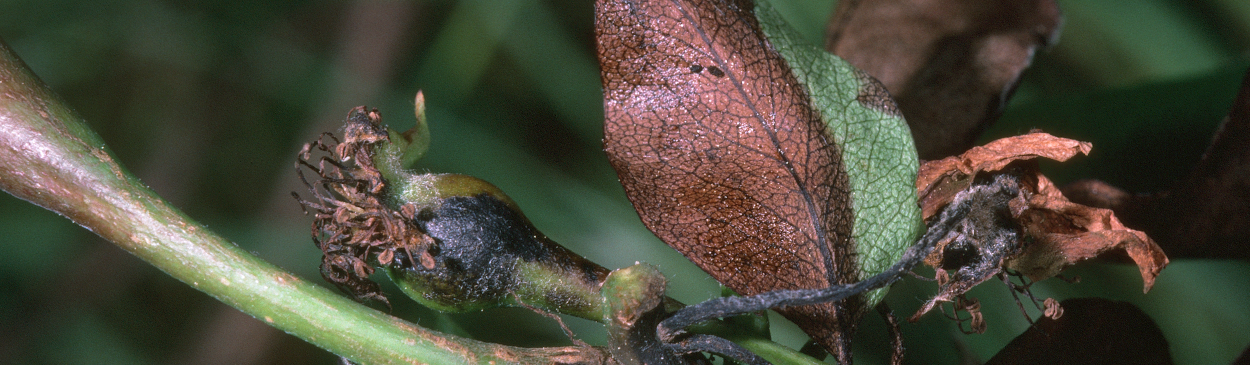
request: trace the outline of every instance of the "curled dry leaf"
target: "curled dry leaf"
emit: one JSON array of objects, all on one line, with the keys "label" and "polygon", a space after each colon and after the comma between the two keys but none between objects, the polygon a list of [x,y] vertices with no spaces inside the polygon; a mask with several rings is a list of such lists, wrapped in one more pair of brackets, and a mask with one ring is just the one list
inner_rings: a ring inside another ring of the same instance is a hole
[{"label": "curled dry leaf", "polygon": [[983,146],[974,147],[961,155],[924,163],[920,167],[916,185],[923,216],[927,219],[933,216],[959,192],[968,189],[977,173],[985,171],[1000,171],[1013,161],[1027,160],[1043,157],[1062,162],[1078,154],[1088,154],[1092,147],[1091,143],[1056,137],[1045,133],[1031,133],[1025,135],[995,140]]},{"label": "curled dry leaf", "polygon": [[1143,232],[1126,228],[1109,209],[1094,208],[1070,202],[1062,194],[1049,180],[1039,174],[1036,191],[1029,200],[1029,208],[1019,218],[1025,230],[1026,236],[1035,239],[1017,256],[1007,261],[1007,268],[1020,272],[1035,281],[1051,277],[1058,274],[1064,268],[1076,262],[1095,257],[1105,252],[1118,249],[1125,251],[1138,266],[1144,282],[1144,291],[1149,291],[1159,273],[1170,262],[1160,247]]},{"label": "curled dry leaf", "polygon": [[[921,166],[917,186],[924,217],[928,219],[944,209],[964,209],[968,211],[965,224],[937,246],[926,262],[938,271],[940,292],[914,316],[914,320],[940,302],[959,297],[974,286],[1009,269],[1034,281],[1052,277],[1068,266],[1113,250],[1123,250],[1137,263],[1144,282],[1144,290],[1148,291],[1169,259],[1145,233],[1126,228],[1109,210],[1085,206],[1068,201],[1051,182],[1037,171],[1036,164],[1026,162],[1039,156],[1061,161],[1090,150],[1090,143],[1055,137],[1044,133],[1032,133],[1026,135],[1001,139],[970,150],[962,155],[925,163]],[[1048,304],[1049,314],[1060,314]]]},{"label": "curled dry leaf", "polygon": [[952,155],[971,147],[984,128],[997,119],[1003,106],[1014,90],[1019,76],[1029,65],[1036,49],[1055,43],[1062,21],[1058,4],[1052,0],[999,1],[995,0],[841,0],[838,4],[827,30],[826,49],[844,58],[880,80],[894,97],[912,129],[920,158],[931,159]]},{"label": "curled dry leaf", "polygon": [[1128,225],[1149,233],[1174,257],[1232,258],[1250,260],[1250,245],[1246,245],[1246,237],[1250,235],[1250,171],[1250,73],[1247,73],[1230,111],[1202,158],[1190,173],[1168,191],[1149,194],[1133,194],[1096,180],[1079,181],[1065,186],[1063,190],[1073,201],[1097,207],[1111,209]]}]

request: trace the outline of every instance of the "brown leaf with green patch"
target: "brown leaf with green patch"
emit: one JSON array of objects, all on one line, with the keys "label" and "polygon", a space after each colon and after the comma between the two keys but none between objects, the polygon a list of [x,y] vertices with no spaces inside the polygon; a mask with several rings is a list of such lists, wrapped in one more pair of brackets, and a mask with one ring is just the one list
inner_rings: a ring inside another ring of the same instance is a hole
[{"label": "brown leaf with green patch", "polygon": [[[860,280],[851,235],[853,219],[848,178],[842,164],[842,154],[790,68],[763,35],[749,1],[599,1],[596,25],[605,96],[605,151],[644,224],[660,238],[724,284],[745,296],[778,289],[816,289]],[[849,361],[850,335],[867,308],[859,295],[840,302],[779,309],[844,361]]]}]

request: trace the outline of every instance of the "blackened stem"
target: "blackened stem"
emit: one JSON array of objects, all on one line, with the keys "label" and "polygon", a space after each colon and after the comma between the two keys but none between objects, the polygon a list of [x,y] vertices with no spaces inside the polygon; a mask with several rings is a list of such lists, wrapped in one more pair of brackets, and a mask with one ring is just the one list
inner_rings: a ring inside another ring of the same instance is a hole
[{"label": "blackened stem", "polygon": [[927,257],[937,243],[948,235],[967,213],[966,207],[948,207],[930,224],[926,233],[913,245],[906,250],[900,260],[883,272],[855,284],[835,285],[821,289],[804,289],[776,290],[746,297],[735,296],[712,299],[683,308],[661,322],[657,328],[657,333],[660,339],[670,343],[685,332],[686,327],[706,320],[728,317],[780,307],[808,305],[837,301],[864,292],[884,287],[898,280],[902,274],[909,272]]}]

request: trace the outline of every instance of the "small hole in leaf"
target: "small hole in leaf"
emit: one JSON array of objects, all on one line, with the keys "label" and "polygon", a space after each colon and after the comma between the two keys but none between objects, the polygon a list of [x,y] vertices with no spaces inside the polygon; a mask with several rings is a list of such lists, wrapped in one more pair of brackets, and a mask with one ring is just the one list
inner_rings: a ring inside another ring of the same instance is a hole
[{"label": "small hole in leaf", "polygon": [[696,64],[695,65],[691,65],[689,69],[691,73],[695,74],[700,73],[703,69],[704,68],[700,65]]},{"label": "small hole in leaf", "polygon": [[717,77],[724,77],[725,75],[724,71],[719,68],[715,66],[709,66],[707,69],[710,74]]}]

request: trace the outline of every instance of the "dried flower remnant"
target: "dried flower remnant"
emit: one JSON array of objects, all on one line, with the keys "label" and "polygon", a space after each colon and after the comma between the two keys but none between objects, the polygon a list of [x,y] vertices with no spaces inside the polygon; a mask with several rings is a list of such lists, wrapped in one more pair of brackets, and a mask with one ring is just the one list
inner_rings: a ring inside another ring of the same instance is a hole
[{"label": "dried flower remnant", "polygon": [[[972,331],[984,330],[983,323],[978,323],[977,309],[964,294],[973,287],[995,276],[1008,284],[1013,295],[1024,294],[1048,317],[1054,319],[1062,315],[1062,308],[1053,299],[1037,300],[1027,291],[1031,283],[1057,275],[1063,268],[1112,250],[1123,250],[1138,264],[1147,292],[1168,260],[1160,248],[1144,233],[1126,228],[1108,210],[1089,207],[1069,202],[1048,179],[1037,171],[1036,163],[1028,160],[1043,157],[1063,161],[1079,153],[1088,153],[1091,147],[1088,143],[1055,137],[1043,132],[998,140],[956,156],[922,164],[916,187],[926,220],[945,210],[958,209],[967,211],[966,217],[935,249],[925,262],[936,270],[939,293],[925,304],[910,320],[915,320],[942,302],[954,302],[956,311],[966,311],[972,314]],[[1014,283],[1010,277],[1019,277],[1020,284]]]},{"label": "dried flower remnant", "polygon": [[1012,202],[1022,198],[1017,177],[1009,173],[1001,173],[979,179],[967,189],[959,192],[945,209],[959,212],[962,217],[956,226],[941,239],[925,262],[935,269],[937,283],[941,292],[923,305],[916,315],[909,320],[914,321],[940,303],[955,301],[955,312],[966,311],[971,314],[972,332],[982,333],[985,327],[978,312],[979,304],[974,300],[969,300],[961,295],[973,287],[999,274],[1005,259],[1020,252],[1021,235],[1020,226],[1013,221],[1010,209]]},{"label": "dried flower remnant", "polygon": [[[317,247],[323,251],[321,270],[323,278],[354,296],[358,300],[376,300],[389,303],[377,284],[367,278],[374,273],[373,262],[388,266],[402,253],[402,257],[416,257],[422,266],[432,269],[434,262],[429,250],[436,249],[433,240],[414,223],[416,208],[411,205],[403,205],[398,209],[391,209],[384,194],[387,187],[381,173],[374,165],[373,156],[375,144],[387,140],[388,135],[381,125],[381,118],[376,110],[366,112],[364,106],[352,110],[344,127],[344,140],[340,141],[331,134],[325,133],[317,140],[306,144],[299,153],[296,169],[301,180],[308,188],[314,199],[305,200],[292,193],[307,212],[313,213],[312,235]],[[318,179],[312,182],[305,177],[304,168],[314,171]],[[329,155],[313,159],[314,153],[319,151]]]},{"label": "dried flower remnant", "polygon": [[[470,176],[454,174],[415,173],[406,167],[416,161],[428,146],[421,95],[417,95],[417,128],[400,134],[383,126],[378,112],[355,107],[345,122],[342,142],[328,134],[305,146],[299,155],[297,171],[315,199],[298,201],[315,216],[312,230],[314,240],[323,253],[321,272],[326,279],[360,300],[387,300],[377,284],[368,278],[380,267],[406,295],[426,306],[440,311],[463,312],[501,306],[523,306],[599,320],[603,316],[599,287],[609,271],[548,239],[527,220],[515,203],[494,185]],[[305,178],[305,169],[318,175],[314,182]],[[314,157],[320,151],[327,156]]]}]

